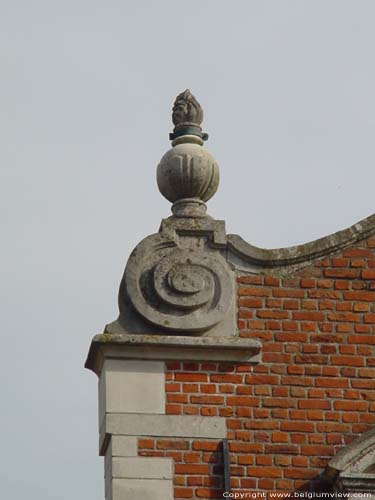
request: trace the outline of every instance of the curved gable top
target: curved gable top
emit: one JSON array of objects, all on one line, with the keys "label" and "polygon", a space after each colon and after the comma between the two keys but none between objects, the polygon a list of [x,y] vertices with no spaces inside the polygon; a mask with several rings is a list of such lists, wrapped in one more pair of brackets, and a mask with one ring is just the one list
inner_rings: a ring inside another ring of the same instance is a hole
[{"label": "curved gable top", "polygon": [[273,249],[265,249],[254,246],[248,243],[238,235],[230,234],[227,237],[229,252],[234,255],[233,264],[237,267],[247,267],[252,266],[264,268],[277,268],[301,264],[308,263],[317,258],[321,258],[365,239],[375,234],[375,213],[348,228],[305,244],[285,248]]},{"label": "curved gable top", "polygon": [[327,467],[329,469],[333,472],[335,471],[339,474],[366,473],[372,468],[375,462],[375,429],[372,429],[353,441],[351,444],[341,449],[333,459],[329,463]]}]

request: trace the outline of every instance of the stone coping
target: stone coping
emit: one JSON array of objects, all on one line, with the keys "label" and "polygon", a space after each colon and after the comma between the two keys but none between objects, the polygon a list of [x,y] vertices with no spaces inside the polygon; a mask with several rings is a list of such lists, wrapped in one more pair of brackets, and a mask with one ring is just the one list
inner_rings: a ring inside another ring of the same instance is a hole
[{"label": "stone coping", "polygon": [[349,474],[354,473],[365,473],[368,468],[374,465],[375,461],[375,429],[366,432],[354,440],[351,444],[341,448],[337,454],[328,462],[327,471],[332,470],[341,474],[345,473],[349,478]]},{"label": "stone coping", "polygon": [[137,359],[170,360],[212,361],[225,362],[259,362],[258,356],[262,345],[258,340],[240,338],[236,336],[230,337],[210,337],[158,335],[122,334],[99,334],[94,337],[91,343],[85,367],[100,375],[104,359],[108,358]]},{"label": "stone coping", "polygon": [[329,462],[324,472],[324,476],[329,484],[333,485],[336,490],[341,491],[355,491],[359,492],[368,491],[375,492],[375,474],[366,471],[374,465],[375,457],[375,429],[371,429],[357,438],[350,444],[340,449],[336,455]]},{"label": "stone coping", "polygon": [[[332,253],[367,238],[375,233],[375,213],[348,228],[305,244],[285,248],[273,249],[265,249],[254,246],[248,243],[238,235],[231,234],[227,235],[227,242],[229,253],[229,260],[233,260],[233,265],[237,268],[252,266],[266,268],[277,268],[305,263]],[[234,259],[231,259],[231,254],[233,254]]]}]

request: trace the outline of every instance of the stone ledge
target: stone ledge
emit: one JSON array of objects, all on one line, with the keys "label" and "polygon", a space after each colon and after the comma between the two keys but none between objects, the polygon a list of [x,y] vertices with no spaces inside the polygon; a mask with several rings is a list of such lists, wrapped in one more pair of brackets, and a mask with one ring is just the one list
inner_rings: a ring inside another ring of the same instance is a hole
[{"label": "stone ledge", "polygon": [[101,429],[99,443],[100,455],[105,455],[108,444],[109,444],[111,435],[165,437],[174,438],[192,438],[215,439],[224,439],[226,436],[226,419],[223,417],[210,417],[170,415],[132,414],[111,413],[106,415]]},{"label": "stone ledge", "polygon": [[127,359],[179,360],[233,362],[259,362],[258,356],[261,348],[261,343],[253,339],[245,339],[237,337],[209,337],[158,335],[99,334],[93,338],[85,365],[85,367],[100,375],[104,359],[110,358]]}]

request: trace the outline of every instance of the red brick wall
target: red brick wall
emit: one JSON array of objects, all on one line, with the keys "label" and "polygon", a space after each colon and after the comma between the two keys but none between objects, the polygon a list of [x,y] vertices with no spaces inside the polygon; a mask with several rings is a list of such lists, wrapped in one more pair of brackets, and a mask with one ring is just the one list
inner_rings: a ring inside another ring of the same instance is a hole
[{"label": "red brick wall", "polygon": [[144,456],[152,456],[169,457],[173,458],[175,462],[174,495],[176,499],[185,498],[197,498],[201,499],[210,498],[222,498],[223,488],[223,472],[221,446],[221,442],[214,440],[209,440],[169,439],[162,439],[149,438],[139,440],[139,455]]},{"label": "red brick wall", "polygon": [[[167,413],[226,417],[230,442],[232,486],[236,491],[276,490],[289,491],[304,488],[318,489],[321,484],[319,476],[336,451],[375,424],[375,359],[374,355],[375,335],[375,240],[369,240],[315,263],[285,278],[268,275],[238,276],[238,323],[241,336],[259,339],[263,342],[262,360],[257,366],[208,363],[172,363],[168,365],[167,384]],[[176,485],[175,498],[222,498],[222,476],[220,442],[205,443],[186,441],[171,445],[170,453],[176,453]],[[146,453],[167,453],[156,441]]]}]

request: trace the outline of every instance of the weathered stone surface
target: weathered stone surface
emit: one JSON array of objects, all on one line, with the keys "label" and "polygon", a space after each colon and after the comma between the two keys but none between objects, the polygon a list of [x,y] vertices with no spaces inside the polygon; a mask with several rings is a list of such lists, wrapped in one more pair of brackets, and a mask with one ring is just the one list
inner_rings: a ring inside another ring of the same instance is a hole
[{"label": "weathered stone surface", "polygon": [[235,272],[241,269],[256,274],[263,273],[267,268],[272,268],[275,275],[287,275],[302,267],[310,265],[315,259],[324,257],[375,234],[375,216],[371,216],[348,229],[307,244],[289,248],[272,250],[260,249],[245,242],[237,235],[226,236],[223,222],[207,218],[185,218],[171,217],[163,222],[159,233],[148,237],[139,244],[129,259],[119,292],[120,315],[118,320],[107,326],[106,332],[116,334],[128,333],[159,334],[164,330],[173,333],[196,333],[209,336],[228,336],[237,334],[235,318],[234,290]]},{"label": "weathered stone surface", "polygon": [[111,443],[111,452],[112,456],[121,456],[125,457],[130,456],[137,456],[138,452],[138,447],[136,438],[127,436],[112,436]]},{"label": "weathered stone surface", "polygon": [[203,146],[203,135],[200,127],[203,117],[202,108],[188,89],[177,97],[173,110],[174,129],[172,147],[162,158],[157,169],[157,180],[160,191],[173,204],[172,211],[174,216],[162,222],[159,233],[145,238],[135,249],[130,256],[120,288],[119,297],[120,314],[118,320],[107,326],[106,332],[116,334],[129,333],[158,334],[164,331],[177,334],[185,333],[213,336],[237,335],[233,297],[235,288],[235,273],[242,270],[259,275],[271,268],[276,275],[286,275],[312,263],[314,259],[321,258],[346,247],[375,233],[375,216],[370,217],[345,230],[304,245],[271,250],[258,248],[246,242],[238,235],[226,235],[223,222],[214,220],[206,215],[205,202],[215,194],[219,180],[219,169],[213,157]]},{"label": "weathered stone surface", "polygon": [[106,412],[119,413],[164,413],[165,409],[165,384],[164,363],[159,361],[149,361],[118,359],[105,359],[99,379],[99,426],[100,426]]},{"label": "weathered stone surface", "polygon": [[219,181],[219,168],[212,155],[202,147],[204,142],[208,138],[207,134],[202,132],[201,124],[203,119],[203,111],[198,102],[188,89],[177,96],[173,108],[172,120],[175,126],[173,132],[170,136],[173,148],[162,157],[157,169],[157,182],[161,194],[174,204],[172,208],[173,214],[178,217],[205,217],[206,207],[204,203],[214,195],[218,187]]},{"label": "weathered stone surface", "polygon": [[132,456],[118,456],[114,454],[113,444],[116,440],[133,439],[136,443],[136,438],[125,436],[119,436],[113,435],[105,454],[105,488],[106,494],[110,489],[114,478],[143,479],[164,479],[173,480],[173,458],[146,457]]},{"label": "weathered stone surface", "polygon": [[365,433],[355,440],[349,445],[342,448],[328,464],[328,468],[338,472],[339,473],[364,473],[375,464],[375,429],[374,429]]},{"label": "weathered stone surface", "polygon": [[369,493],[369,495],[365,497],[370,500],[375,499],[375,474],[354,474],[346,474],[340,475],[335,488],[335,492],[350,492],[347,498],[351,499],[358,498],[358,493]]},{"label": "weathered stone surface", "polygon": [[196,198],[202,201],[207,201],[216,193],[219,183],[219,168],[213,156],[204,148],[200,145],[188,142],[177,145],[168,151],[161,159],[157,169],[157,181],[160,192],[166,198],[173,203],[179,200]]},{"label": "weathered stone surface", "polygon": [[138,449],[137,438],[132,436],[113,435],[108,445],[106,454],[111,457],[115,456],[132,457],[138,455]]},{"label": "weathered stone surface", "polygon": [[183,437],[213,439],[221,439],[226,437],[226,419],[219,417],[213,417],[169,415],[133,414],[107,413],[104,419],[100,435],[100,454],[104,455],[106,451],[110,437],[113,435],[146,436]]},{"label": "weathered stone surface", "polygon": [[[112,466],[115,461],[110,447],[117,437],[139,439],[141,455],[165,453],[175,457],[178,475],[186,471],[184,486],[197,484],[188,477],[199,475],[205,490],[182,488],[175,495],[202,498],[218,496],[212,476],[222,457],[218,452],[218,462],[207,465],[206,457],[197,458],[198,469],[191,465],[191,454],[185,451],[176,454],[176,440],[183,438],[190,451],[219,451],[222,438],[230,438],[231,458],[236,465],[237,487],[289,491],[320,491],[328,480],[337,491],[358,492],[374,491],[374,461],[373,438],[368,436],[339,453],[330,463],[325,476],[322,469],[341,445],[373,425],[373,368],[375,277],[375,215],[346,230],[308,244],[284,249],[269,250],[256,248],[234,235],[226,235],[223,221],[216,221],[205,215],[204,199],[209,193],[210,177],[197,159],[203,150],[200,124],[182,102],[176,109],[177,130],[162,175],[162,188],[173,203],[173,217],[162,222],[160,234],[150,236],[136,248],[129,261],[120,292],[120,318],[93,340],[86,366],[100,375],[104,360],[113,359],[121,363],[129,359],[174,360],[168,365],[166,414],[105,413],[100,430],[101,455],[106,452],[107,497],[118,491],[122,500],[128,496],[157,499],[160,491],[154,482],[150,498],[147,487],[155,480],[145,478],[141,467],[136,480],[127,467],[123,473],[128,479],[113,479]],[[247,365],[257,360],[260,344],[248,338],[255,337],[264,340],[263,364],[254,370]],[[227,302],[227,282],[232,286],[230,297],[238,297],[238,332],[235,320],[236,301]],[[119,484],[126,489],[133,480],[138,489],[116,491]],[[212,429],[218,414],[223,417]]]},{"label": "weathered stone surface", "polygon": [[151,479],[173,479],[173,458],[143,457],[114,457],[112,460],[112,477],[115,478]]},{"label": "weathered stone surface", "polygon": [[375,429],[372,429],[353,441],[351,444],[342,448],[329,463],[326,469],[325,474],[329,482],[333,483],[336,491],[363,492],[373,492],[375,496],[375,475],[373,471],[375,463]]},{"label": "weathered stone surface", "polygon": [[117,479],[117,478],[112,481],[112,487],[111,496],[106,497],[106,500],[164,500],[173,500],[173,482],[169,480],[147,480],[125,479]]},{"label": "weathered stone surface", "polygon": [[[172,217],[162,223],[160,233],[148,237],[141,242],[132,253],[127,264],[119,293],[120,316],[117,321],[107,326],[106,333],[159,333],[160,329],[178,333],[206,332],[210,335],[230,336],[236,334],[234,301],[235,277],[233,271],[220,250],[225,240],[225,232],[223,223],[209,218],[199,219],[180,219]],[[212,331],[219,324],[219,330]]]},{"label": "weathered stone surface", "polygon": [[112,435],[108,441],[108,445],[105,451],[104,464],[105,475],[106,481],[106,492],[108,489],[109,483],[112,476],[112,461],[113,457],[138,457],[138,445],[137,438],[133,436]]},{"label": "weathered stone surface", "polygon": [[273,249],[266,249],[257,247],[248,243],[238,235],[231,234],[227,235],[228,253],[228,260],[239,270],[253,270],[257,273],[274,268],[276,273],[283,274],[289,274],[299,267],[307,265],[316,259],[322,258],[365,239],[374,234],[375,234],[375,214],[358,222],[352,226],[346,229],[305,244],[285,248]]},{"label": "weathered stone surface", "polygon": [[172,121],[175,126],[172,134],[170,134],[170,139],[174,140],[179,137],[192,134],[205,140],[209,137],[206,133],[202,133],[201,124],[203,120],[203,110],[196,98],[192,94],[190,90],[186,89],[185,91],[180,93],[176,98],[173,106],[172,115]]},{"label": "weathered stone surface", "polygon": [[85,367],[94,371],[98,376],[102,372],[103,361],[108,358],[127,360],[127,359],[178,360],[195,360],[236,362],[248,362],[255,363],[259,361],[259,354],[262,345],[258,340],[236,337],[192,337],[164,335],[112,334],[96,335],[92,341]]}]

